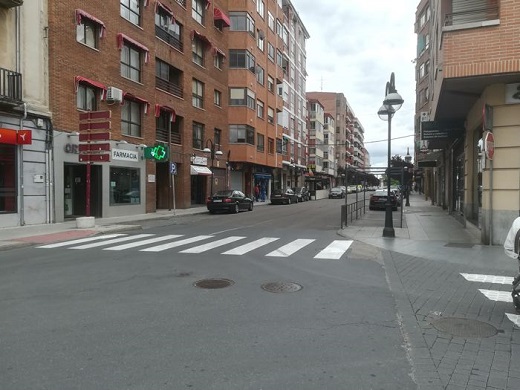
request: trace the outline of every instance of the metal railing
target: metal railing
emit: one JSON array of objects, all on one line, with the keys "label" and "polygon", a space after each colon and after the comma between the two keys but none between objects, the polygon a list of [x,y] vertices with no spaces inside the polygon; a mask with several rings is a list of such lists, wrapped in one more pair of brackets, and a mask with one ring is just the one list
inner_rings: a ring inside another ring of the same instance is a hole
[{"label": "metal railing", "polygon": [[6,69],[0,67],[0,100],[5,101],[16,103],[20,103],[23,101],[22,96],[22,74]]},{"label": "metal railing", "polygon": [[365,198],[349,204],[341,205],[341,228],[348,226],[348,222],[349,218],[351,223],[356,219],[360,219],[366,212],[366,200]]}]

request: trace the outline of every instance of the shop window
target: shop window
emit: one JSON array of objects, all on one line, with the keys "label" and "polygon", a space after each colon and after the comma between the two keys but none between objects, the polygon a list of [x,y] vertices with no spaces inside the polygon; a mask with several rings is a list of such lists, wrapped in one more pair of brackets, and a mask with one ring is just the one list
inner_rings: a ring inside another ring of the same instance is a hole
[{"label": "shop window", "polygon": [[15,145],[0,145],[0,214],[5,213],[17,213],[17,202],[16,179],[16,160]]},{"label": "shop window", "polygon": [[131,204],[141,204],[140,183],[140,170],[137,168],[110,167],[110,205]]}]

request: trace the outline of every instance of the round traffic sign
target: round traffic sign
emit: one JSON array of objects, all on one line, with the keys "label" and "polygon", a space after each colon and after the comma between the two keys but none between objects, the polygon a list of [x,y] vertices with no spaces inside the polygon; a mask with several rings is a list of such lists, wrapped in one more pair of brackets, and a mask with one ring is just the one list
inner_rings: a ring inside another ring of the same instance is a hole
[{"label": "round traffic sign", "polygon": [[494,143],[494,136],[492,132],[488,131],[486,131],[484,137],[484,151],[487,158],[491,160],[493,159],[494,155],[495,148]]}]

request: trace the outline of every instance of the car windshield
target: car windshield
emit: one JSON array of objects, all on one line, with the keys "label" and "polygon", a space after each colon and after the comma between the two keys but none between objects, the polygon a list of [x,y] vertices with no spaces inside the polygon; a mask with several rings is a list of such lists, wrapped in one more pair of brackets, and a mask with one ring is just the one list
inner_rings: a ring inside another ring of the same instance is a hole
[{"label": "car windshield", "polygon": [[272,194],[275,195],[283,194],[283,191],[280,189],[276,189],[272,191]]},{"label": "car windshield", "polygon": [[387,196],[387,191],[382,190],[378,190],[373,193],[373,196]]},{"label": "car windshield", "polygon": [[337,187],[335,187],[331,189],[331,192],[342,192],[342,189]]},{"label": "car windshield", "polygon": [[233,191],[229,190],[220,190],[222,191],[217,191],[214,195],[214,196],[221,197],[231,197],[233,193]]}]

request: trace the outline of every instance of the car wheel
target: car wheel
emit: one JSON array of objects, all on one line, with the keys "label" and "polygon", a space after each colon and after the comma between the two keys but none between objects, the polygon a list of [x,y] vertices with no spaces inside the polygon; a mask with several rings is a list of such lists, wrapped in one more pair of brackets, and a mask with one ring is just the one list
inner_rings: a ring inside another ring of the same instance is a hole
[{"label": "car wheel", "polygon": [[215,214],[215,210],[209,210],[210,215],[211,214]]},{"label": "car wheel", "polygon": [[287,202],[288,205],[291,204],[291,199],[289,198],[288,197]]},{"label": "car wheel", "polygon": [[248,211],[253,211],[253,202],[251,202],[249,206]]},{"label": "car wheel", "polygon": [[234,208],[233,213],[239,213],[240,209],[239,208],[239,204],[237,203]]}]

